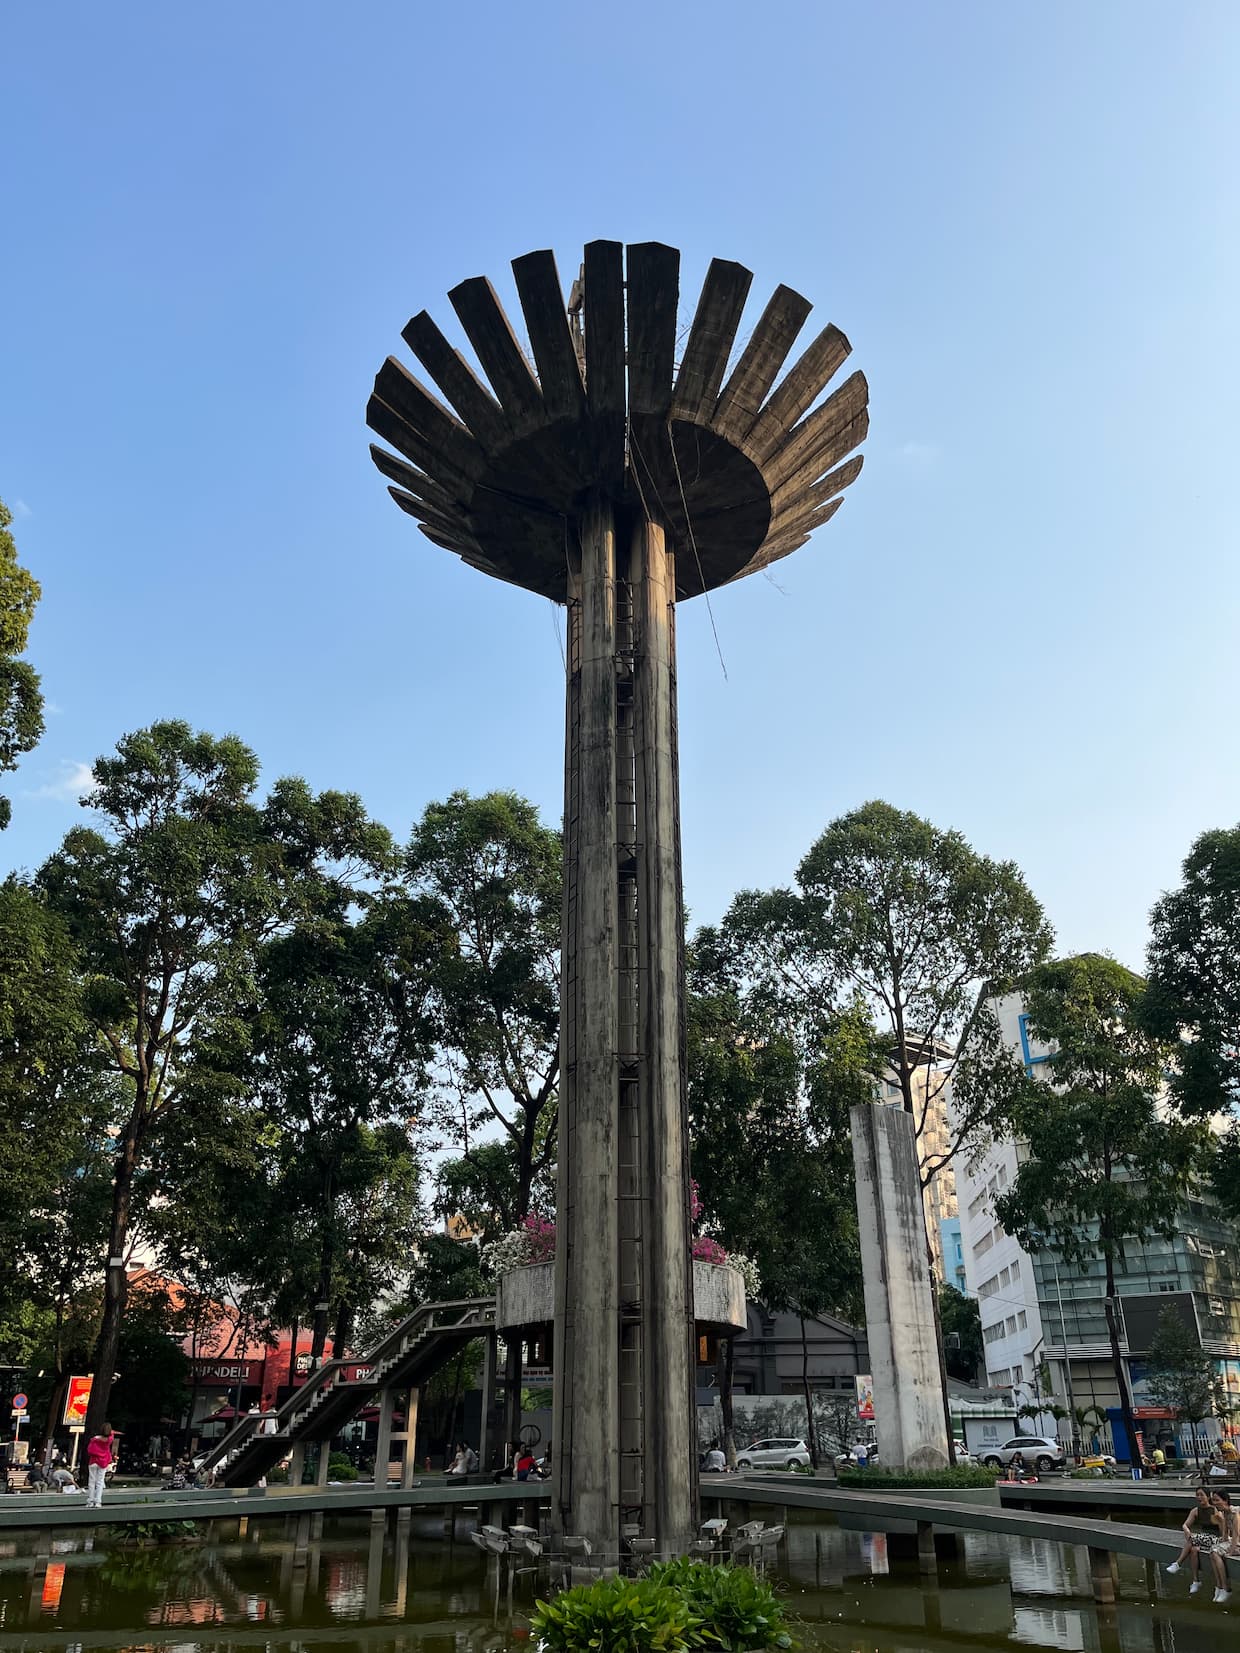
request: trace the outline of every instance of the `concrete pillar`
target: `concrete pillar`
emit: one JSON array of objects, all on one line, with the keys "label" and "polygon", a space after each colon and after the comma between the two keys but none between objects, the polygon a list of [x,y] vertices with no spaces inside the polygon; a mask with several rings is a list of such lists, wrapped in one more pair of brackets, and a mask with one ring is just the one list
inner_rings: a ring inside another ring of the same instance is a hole
[{"label": "concrete pillar", "polygon": [[642,1528],[663,1553],[682,1553],[695,1534],[698,1503],[692,1262],[689,1251],[689,1153],[683,1041],[683,897],[680,855],[675,653],[675,568],[661,526],[640,519],[633,533],[630,560],[633,608],[638,940],[638,1018],[641,1065],[638,1091],[641,1152],[642,1356],[643,1365]]},{"label": "concrete pillar", "polygon": [[934,1527],[930,1522],[918,1521],[917,1526],[917,1544],[919,1568],[923,1574],[937,1577],[937,1556]]},{"label": "concrete pillar", "polygon": [[391,1387],[386,1387],[380,1392],[374,1474],[374,1483],[377,1490],[386,1489],[390,1460],[392,1436],[392,1423],[395,1397]]},{"label": "concrete pillar", "polygon": [[553,1533],[584,1535],[600,1554],[619,1554],[621,1525],[635,1521],[661,1554],[682,1551],[696,1530],[697,1496],[687,1126],[683,1064],[683,922],[678,809],[673,562],[661,526],[638,517],[619,548],[612,505],[596,499],[580,517],[578,545],[570,542],[561,1075],[557,1209]]},{"label": "concrete pillar", "polygon": [[1094,1600],[1103,1605],[1114,1604],[1117,1596],[1117,1569],[1113,1552],[1089,1545],[1088,1551]]},{"label": "concrete pillar", "polygon": [[850,1119],[856,1182],[867,1334],[874,1388],[875,1426],[883,1467],[932,1470],[946,1467],[949,1461],[933,1302],[925,1242],[925,1223],[912,1117],[902,1108],[863,1103],[852,1109]]},{"label": "concrete pillar", "polygon": [[497,1371],[497,1337],[493,1331],[485,1336],[482,1382],[482,1399],[480,1419],[480,1433],[477,1449],[479,1469],[484,1472],[489,1470],[493,1431],[491,1415],[495,1402]]},{"label": "concrete pillar", "polygon": [[402,1467],[401,1486],[405,1489],[411,1488],[414,1484],[417,1472],[416,1449],[416,1441],[419,1399],[419,1390],[411,1387],[408,1393],[406,1415],[406,1433],[405,1450]]},{"label": "concrete pillar", "polygon": [[600,498],[581,517],[579,554],[570,568],[568,616],[564,930],[562,971],[561,1098],[559,1113],[553,1443],[556,1493],[552,1531],[586,1535],[600,1549],[609,1548],[613,1528],[618,1533],[618,1209],[616,1183],[618,1049],[616,999],[617,893],[616,862],[616,538],[613,508]]},{"label": "concrete pillar", "polygon": [[294,1444],[291,1455],[289,1471],[289,1486],[298,1487],[302,1484],[305,1462],[305,1443],[302,1439]]}]

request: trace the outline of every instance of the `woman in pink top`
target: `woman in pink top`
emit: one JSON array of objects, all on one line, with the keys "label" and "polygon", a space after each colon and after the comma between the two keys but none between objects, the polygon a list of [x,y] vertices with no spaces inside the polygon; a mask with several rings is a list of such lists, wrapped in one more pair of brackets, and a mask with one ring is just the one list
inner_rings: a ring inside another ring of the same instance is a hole
[{"label": "woman in pink top", "polygon": [[113,1463],[115,1450],[114,1443],[114,1432],[110,1424],[105,1423],[101,1434],[92,1438],[88,1444],[86,1454],[88,1466],[88,1494],[85,1508],[97,1508],[101,1506],[106,1473]]}]

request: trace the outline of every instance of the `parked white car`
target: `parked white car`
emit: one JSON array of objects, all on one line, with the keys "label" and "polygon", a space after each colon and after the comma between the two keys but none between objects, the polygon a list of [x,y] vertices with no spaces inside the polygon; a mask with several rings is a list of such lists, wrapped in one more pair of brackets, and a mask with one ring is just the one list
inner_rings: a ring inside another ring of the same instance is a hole
[{"label": "parked white car", "polygon": [[1041,1474],[1065,1467],[1065,1452],[1060,1442],[1053,1438],[1021,1435],[1010,1438],[1001,1448],[986,1448],[981,1454],[982,1465],[995,1468],[1008,1468],[1019,1453],[1027,1469],[1034,1469]]},{"label": "parked white car", "polygon": [[812,1459],[804,1440],[789,1437],[760,1439],[737,1453],[737,1470],[761,1467],[776,1467],[790,1469],[810,1465]]}]

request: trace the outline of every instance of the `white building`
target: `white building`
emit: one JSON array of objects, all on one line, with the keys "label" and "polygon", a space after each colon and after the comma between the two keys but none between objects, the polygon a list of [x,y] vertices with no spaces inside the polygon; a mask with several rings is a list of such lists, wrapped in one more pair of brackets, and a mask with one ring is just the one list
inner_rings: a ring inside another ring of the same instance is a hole
[{"label": "white building", "polygon": [[[993,1388],[1013,1388],[1015,1405],[1034,1398],[1033,1380],[1043,1356],[1043,1330],[1032,1258],[1005,1232],[994,1215],[994,1200],[1014,1179],[1019,1161],[1015,1142],[998,1140],[973,1157],[963,1152],[955,1161],[955,1182],[967,1279],[980,1308],[987,1382]],[[996,1003],[1002,1035],[1033,1066],[1046,1058],[1045,1049],[1031,1047],[1025,1025],[1022,1000],[1014,994]]]}]

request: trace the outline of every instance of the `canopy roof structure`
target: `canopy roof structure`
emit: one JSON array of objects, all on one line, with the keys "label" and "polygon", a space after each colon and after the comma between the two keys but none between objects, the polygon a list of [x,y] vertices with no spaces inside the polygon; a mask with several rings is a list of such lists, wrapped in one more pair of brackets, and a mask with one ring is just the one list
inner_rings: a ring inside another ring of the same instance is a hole
[{"label": "canopy roof structure", "polygon": [[663,244],[596,241],[586,245],[581,271],[566,302],[552,251],[534,251],[512,261],[529,347],[525,350],[487,278],[468,278],[448,294],[485,377],[451,344],[426,310],[412,317],[402,336],[442,395],[442,401],[393,356],[380,368],[367,411],[367,424],[392,449],[370,448],[397,504],[417,521],[428,538],[482,571],[563,603],[568,592],[568,527],[595,494],[663,524],[675,562],[678,601],[750,574],[791,553],[834,514],[863,462],[854,452],[868,432],[867,380],[856,371],[820,401],[851,352],[843,332],[828,324],[779,377],[812,308],[807,298],[779,285],[736,354],[752,273],[734,261],[712,260],[678,360],[679,251]]}]

